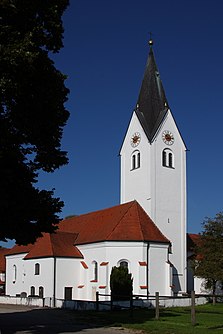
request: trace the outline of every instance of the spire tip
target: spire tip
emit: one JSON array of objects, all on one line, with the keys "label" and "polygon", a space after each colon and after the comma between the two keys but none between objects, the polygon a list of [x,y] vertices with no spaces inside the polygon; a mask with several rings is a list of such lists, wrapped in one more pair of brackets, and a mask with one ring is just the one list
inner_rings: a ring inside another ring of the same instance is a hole
[{"label": "spire tip", "polygon": [[152,47],[154,43],[153,42],[152,37],[152,33],[150,32],[149,46]]}]

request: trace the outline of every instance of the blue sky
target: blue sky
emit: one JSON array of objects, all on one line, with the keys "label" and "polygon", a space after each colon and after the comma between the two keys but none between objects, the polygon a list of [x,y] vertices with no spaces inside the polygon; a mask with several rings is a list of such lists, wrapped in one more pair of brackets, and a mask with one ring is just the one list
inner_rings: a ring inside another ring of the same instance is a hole
[{"label": "blue sky", "polygon": [[222,18],[223,6],[221,1],[197,1],[99,0],[72,1],[64,16],[64,49],[55,57],[56,65],[63,73],[68,75],[67,86],[71,89],[67,106],[71,114],[63,135],[63,148],[68,151],[69,164],[53,174],[41,175],[39,187],[56,188],[55,194],[65,202],[62,217],[72,214],[80,214],[119,204],[119,186],[120,182],[119,163],[119,150],[133,109],[136,103],[149,50],[148,44],[149,32],[152,31],[154,42],[154,52],[169,104],[189,150],[187,154],[188,177],[188,231],[195,233],[201,231],[201,224],[205,216],[211,217],[223,209],[222,197],[223,181],[222,173],[223,159],[222,150],[223,96],[223,22]]},{"label": "blue sky", "polygon": [[149,32],[153,31],[154,53],[169,104],[189,150],[187,154],[188,212],[188,231],[194,233],[201,231],[201,224],[205,216],[211,217],[223,209],[222,197],[223,181],[222,173],[223,157],[222,153],[223,93],[222,81],[223,75],[223,22],[222,18],[223,2],[219,0],[176,1],[120,0],[70,0],[71,4],[64,15],[64,47],[55,58],[56,66],[64,73],[68,75],[67,85],[70,91],[67,107],[71,114],[67,125],[64,130],[62,145],[64,150],[68,151],[69,164],[52,174],[40,175],[39,187],[49,189],[56,188],[55,195],[61,198],[65,203],[61,217],[73,214],[80,214],[112,206],[119,203],[119,186],[120,182],[119,163],[119,150],[133,109],[136,103],[149,50],[148,44]]}]

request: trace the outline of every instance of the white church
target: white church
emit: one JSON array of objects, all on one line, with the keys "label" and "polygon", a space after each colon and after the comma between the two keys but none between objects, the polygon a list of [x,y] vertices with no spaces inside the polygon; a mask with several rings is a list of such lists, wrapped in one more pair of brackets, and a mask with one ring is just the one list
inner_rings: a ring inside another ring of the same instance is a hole
[{"label": "white church", "polygon": [[44,234],[34,245],[22,246],[15,245],[6,256],[6,295],[38,295],[45,298],[72,300],[95,300],[96,290],[105,295],[110,293],[110,274],[113,266],[126,266],[133,277],[133,293],[146,296],[153,295],[158,291],[162,295],[180,295],[187,292],[186,231],[186,202],[187,198],[186,185],[186,146],[169,107],[154,56],[152,41],[150,41],[150,50],[138,99],[134,110],[120,150],[121,169],[121,203],[117,206],[65,219],[60,224],[56,234]]}]

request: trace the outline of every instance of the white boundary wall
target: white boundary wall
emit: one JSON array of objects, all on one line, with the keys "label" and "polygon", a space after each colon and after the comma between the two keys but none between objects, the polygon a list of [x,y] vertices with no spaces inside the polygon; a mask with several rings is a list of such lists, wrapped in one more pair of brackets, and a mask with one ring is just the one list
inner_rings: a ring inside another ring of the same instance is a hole
[{"label": "white boundary wall", "polygon": [[[36,298],[29,297],[25,298],[17,297],[4,296],[0,296],[0,304],[8,304],[28,306],[41,307],[52,307],[53,304],[52,299],[50,302],[41,298]],[[96,310],[96,302],[88,301],[75,300],[67,301],[60,299],[56,299],[56,308],[63,308],[77,310]],[[191,306],[191,298],[167,298],[169,297],[164,298],[160,297],[159,303],[160,307],[166,307]],[[155,306],[155,300],[153,299],[145,300],[147,299],[141,299],[135,300],[134,298],[133,306],[141,307],[154,308]],[[117,306],[123,308],[130,308],[130,301],[123,301],[121,302],[113,302],[113,306]],[[99,310],[110,310],[110,301],[105,302],[104,300],[99,303]],[[202,305],[207,303],[207,298],[203,297],[196,297],[195,300],[196,305]]]},{"label": "white boundary wall", "polygon": [[5,304],[22,305],[26,306],[43,307],[44,305],[44,299],[36,297],[35,298],[29,297],[24,298],[20,297],[1,296],[0,296],[0,304]]}]

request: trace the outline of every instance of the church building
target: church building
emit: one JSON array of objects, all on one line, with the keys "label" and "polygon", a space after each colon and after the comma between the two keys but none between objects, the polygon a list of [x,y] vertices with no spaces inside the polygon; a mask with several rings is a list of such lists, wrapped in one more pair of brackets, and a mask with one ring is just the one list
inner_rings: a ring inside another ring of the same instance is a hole
[{"label": "church building", "polygon": [[95,300],[96,291],[106,294],[110,294],[110,274],[113,266],[126,266],[133,277],[133,293],[146,296],[153,295],[158,291],[162,295],[180,295],[187,291],[186,252],[186,147],[169,106],[155,60],[152,42],[150,40],[150,50],[138,99],[133,112],[120,151],[121,169],[121,203],[113,207],[65,219],[59,225],[57,232],[53,234],[44,233],[42,238],[37,239],[34,245],[20,246],[16,245],[8,253],[6,257],[6,294],[12,296],[18,295],[29,296],[38,295],[45,298],[52,298],[55,306],[58,299]]}]

